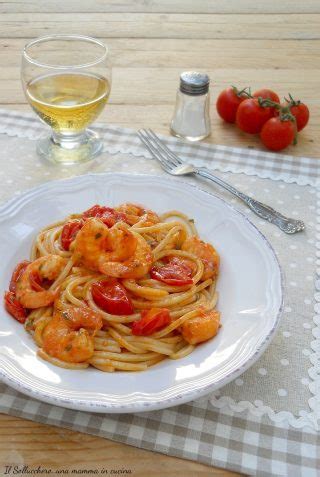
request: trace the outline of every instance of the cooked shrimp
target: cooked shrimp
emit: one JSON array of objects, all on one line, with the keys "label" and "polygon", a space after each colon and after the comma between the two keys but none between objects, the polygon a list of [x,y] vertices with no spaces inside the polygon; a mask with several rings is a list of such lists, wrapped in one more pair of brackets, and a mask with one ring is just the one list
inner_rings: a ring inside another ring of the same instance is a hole
[{"label": "cooked shrimp", "polygon": [[203,261],[204,267],[204,271],[201,279],[206,280],[213,277],[214,279],[218,275],[220,260],[218,253],[212,245],[201,240],[196,236],[191,236],[185,240],[181,248],[184,252],[185,251],[189,252],[195,255]]},{"label": "cooked shrimp", "polygon": [[106,261],[100,264],[100,271],[103,273],[112,277],[120,278],[135,279],[141,278],[147,274],[152,266],[153,260],[152,252],[150,247],[144,238],[138,234],[134,234],[137,241],[137,245],[135,253],[130,257],[127,260],[115,262],[110,261]]},{"label": "cooked shrimp", "polygon": [[42,334],[42,346],[44,351],[48,354],[63,361],[75,363],[83,362],[92,357],[94,350],[94,336],[98,330],[102,328],[103,321],[100,314],[85,307],[70,307],[62,311],[56,311],[51,321],[46,326]]},{"label": "cooked shrimp", "polygon": [[216,335],[220,326],[220,312],[215,310],[209,311],[203,311],[201,310],[199,315],[186,321],[182,326],[182,336],[189,344],[194,345],[206,341],[210,339]]},{"label": "cooked shrimp", "polygon": [[74,255],[77,261],[81,262],[85,266],[94,270],[100,270],[100,263],[107,261],[122,261],[133,255],[137,246],[137,240],[129,230],[124,226],[120,225],[114,226],[110,229],[100,220],[96,218],[89,219],[78,233],[74,243]]},{"label": "cooked shrimp", "polygon": [[147,209],[140,205],[131,203],[125,203],[116,208],[115,210],[122,213],[126,214],[126,221],[129,225],[133,225],[139,222],[139,225],[144,226],[151,226],[155,224],[160,222],[159,216],[156,213],[149,209]]},{"label": "cooked shrimp", "polygon": [[150,247],[144,239],[139,235],[129,230],[124,225],[118,224],[109,229],[99,219],[93,218],[86,222],[86,223],[77,235],[74,246],[74,259],[88,268],[99,271],[110,276],[120,278],[140,278],[148,272],[152,264],[152,256]]},{"label": "cooked shrimp", "polygon": [[46,280],[53,281],[58,277],[64,268],[68,260],[57,255],[50,254],[39,258],[29,264],[19,279],[16,285],[16,296],[23,307],[32,309],[47,306],[53,303],[57,292],[52,290],[46,290],[41,285],[41,281]]}]

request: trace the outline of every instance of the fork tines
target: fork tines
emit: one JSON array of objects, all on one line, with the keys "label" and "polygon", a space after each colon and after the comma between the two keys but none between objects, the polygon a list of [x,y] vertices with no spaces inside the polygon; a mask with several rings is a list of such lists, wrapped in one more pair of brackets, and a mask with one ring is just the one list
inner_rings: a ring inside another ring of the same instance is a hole
[{"label": "fork tines", "polygon": [[158,137],[151,129],[142,129],[138,131],[138,135],[149,151],[161,164],[164,169],[169,173],[176,167],[182,165],[183,163],[178,156],[169,149]]}]

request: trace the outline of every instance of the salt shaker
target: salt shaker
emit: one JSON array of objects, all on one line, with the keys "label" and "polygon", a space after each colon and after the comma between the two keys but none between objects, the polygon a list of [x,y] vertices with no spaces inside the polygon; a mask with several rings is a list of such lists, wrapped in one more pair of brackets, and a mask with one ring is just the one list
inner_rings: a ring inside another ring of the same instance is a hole
[{"label": "salt shaker", "polygon": [[175,136],[187,139],[191,141],[199,141],[210,135],[211,129],[209,111],[209,84],[210,80],[207,74],[196,72],[183,72],[180,76],[180,86],[177,92],[176,103],[174,114],[171,124],[171,133]]}]

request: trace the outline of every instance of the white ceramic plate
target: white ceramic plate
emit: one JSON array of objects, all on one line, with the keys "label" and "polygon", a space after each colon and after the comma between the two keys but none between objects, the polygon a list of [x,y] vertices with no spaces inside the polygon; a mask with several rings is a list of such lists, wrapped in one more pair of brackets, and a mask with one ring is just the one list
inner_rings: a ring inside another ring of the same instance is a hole
[{"label": "white ceramic plate", "polygon": [[222,326],[216,338],[197,347],[192,354],[180,360],[167,360],[141,373],[104,373],[94,368],[76,371],[59,368],[37,357],[35,343],[22,326],[9,316],[1,303],[0,350],[0,375],[3,381],[17,390],[43,401],[79,410],[116,413],[149,411],[187,402],[219,388],[237,377],[253,364],[266,348],[275,332],[282,305],[282,281],[280,268],[272,247],[266,239],[247,218],[217,197],[178,180],[144,175],[100,174],[82,176],[62,181],[51,182],[31,190],[5,204],[0,208],[1,264],[0,290],[1,296],[8,285],[13,268],[18,261],[28,258],[32,239],[41,228],[74,212],[85,210],[96,203],[114,205],[127,201],[142,203],[158,212],[177,209],[194,218],[202,239],[214,243],[221,257],[221,273],[218,283],[219,299],[218,308],[222,314]]}]

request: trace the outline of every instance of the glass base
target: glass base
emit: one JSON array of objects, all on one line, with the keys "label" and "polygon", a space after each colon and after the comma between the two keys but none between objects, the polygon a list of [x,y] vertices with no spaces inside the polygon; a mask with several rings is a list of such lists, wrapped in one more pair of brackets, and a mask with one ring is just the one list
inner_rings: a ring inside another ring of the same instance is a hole
[{"label": "glass base", "polygon": [[54,133],[50,136],[40,139],[37,144],[37,152],[40,157],[56,164],[73,165],[91,161],[103,151],[103,144],[99,137],[99,135],[93,131],[89,129],[77,136],[67,137]]},{"label": "glass base", "polygon": [[174,136],[183,139],[193,142],[200,141],[210,136],[210,131],[202,135],[194,136],[192,136],[184,135],[175,131],[171,125],[170,129],[170,133]]}]

